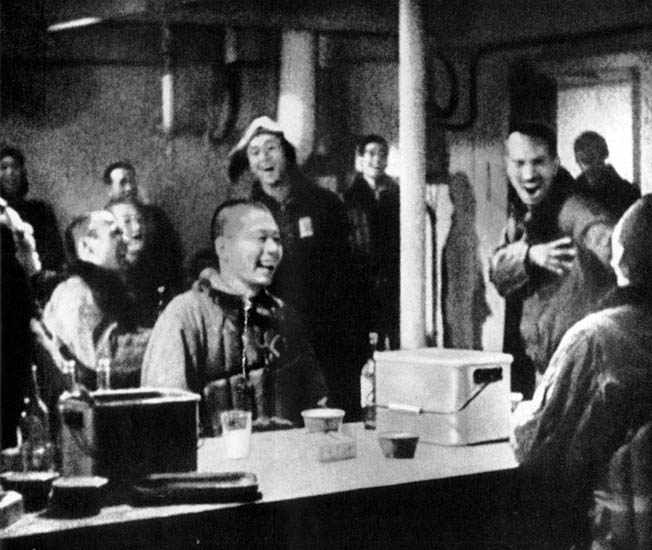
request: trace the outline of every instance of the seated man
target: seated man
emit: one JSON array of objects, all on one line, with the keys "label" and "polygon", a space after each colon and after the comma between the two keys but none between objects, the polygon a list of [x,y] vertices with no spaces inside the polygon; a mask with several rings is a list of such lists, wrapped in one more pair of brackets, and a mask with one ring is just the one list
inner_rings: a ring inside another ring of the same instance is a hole
[{"label": "seated man", "polygon": [[149,332],[139,329],[134,321],[133,304],[129,298],[122,278],[124,274],[126,244],[112,214],[105,210],[98,210],[76,218],[66,230],[66,243],[73,260],[68,269],[67,278],[56,287],[43,312],[43,333],[35,332],[42,345],[49,353],[56,366],[62,368],[64,359],[74,359],[82,382],[90,389],[95,389],[95,373],[99,357],[109,358],[112,364],[111,387],[137,386],[142,356]]},{"label": "seated man", "polygon": [[172,300],[156,323],[144,358],[141,386],[180,388],[203,394],[200,412],[203,432],[212,433],[218,411],[232,408],[251,409],[259,427],[269,423],[269,418],[276,417],[297,424],[301,422],[300,411],[324,401],[327,393],[325,382],[303,328],[292,311],[282,302],[267,291],[282,256],[279,229],[271,213],[264,205],[243,200],[225,202],[215,210],[211,225],[211,235],[219,261],[219,272],[212,272],[209,280],[200,279],[186,292]]},{"label": "seated man", "polygon": [[126,262],[125,279],[128,291],[134,302],[136,309],[136,320],[140,326],[152,327],[162,309],[177,292],[181,271],[179,263],[175,262],[168,246],[162,239],[163,235],[156,233],[160,227],[154,221],[151,210],[145,204],[131,198],[116,198],[108,203],[107,208],[113,215],[127,242],[125,258]]},{"label": "seated man", "polygon": [[604,308],[576,323],[564,336],[531,402],[523,402],[516,412],[513,439],[517,456],[529,478],[538,483],[529,496],[536,500],[533,509],[548,536],[556,536],[570,546],[570,542],[586,542],[589,504],[592,491],[603,483],[611,457],[631,434],[652,419],[652,249],[649,245],[652,234],[652,196],[648,195],[634,203],[615,227],[612,237],[612,266],[616,274],[618,287]]}]

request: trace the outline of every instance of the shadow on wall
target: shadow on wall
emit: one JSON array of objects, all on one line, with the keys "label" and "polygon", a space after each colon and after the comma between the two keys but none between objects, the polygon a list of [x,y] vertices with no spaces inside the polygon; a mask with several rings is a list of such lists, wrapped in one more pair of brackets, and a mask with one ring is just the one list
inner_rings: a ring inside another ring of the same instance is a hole
[{"label": "shadow on wall", "polygon": [[[441,254],[434,255],[432,268],[435,274],[434,281],[438,280],[436,276],[437,272],[441,271],[441,293],[435,292],[435,296],[441,295],[441,309],[443,325],[443,346],[449,348],[472,349],[482,349],[482,330],[484,322],[491,313],[486,297],[482,264],[479,258],[479,243],[476,231],[475,215],[476,203],[473,189],[467,174],[460,172],[453,174],[440,174],[427,184],[432,185],[444,185],[448,187],[448,194],[452,211],[448,233]],[[433,208],[433,204],[428,204],[428,212],[433,228],[437,228],[437,213],[442,207]],[[433,230],[433,245],[438,242],[436,230]],[[441,270],[438,269],[436,258],[441,258]],[[437,309],[437,299],[433,306]]]}]

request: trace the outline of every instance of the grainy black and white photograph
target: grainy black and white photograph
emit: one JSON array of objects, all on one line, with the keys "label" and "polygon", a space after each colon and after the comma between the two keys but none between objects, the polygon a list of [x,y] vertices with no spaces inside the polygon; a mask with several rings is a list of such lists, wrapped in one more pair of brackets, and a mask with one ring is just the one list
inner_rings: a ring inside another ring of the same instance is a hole
[{"label": "grainy black and white photograph", "polygon": [[5,550],[347,550],[650,550],[652,546],[652,195],[652,3],[641,0],[5,0],[0,3],[0,227],[2,232],[0,375],[0,549]]}]

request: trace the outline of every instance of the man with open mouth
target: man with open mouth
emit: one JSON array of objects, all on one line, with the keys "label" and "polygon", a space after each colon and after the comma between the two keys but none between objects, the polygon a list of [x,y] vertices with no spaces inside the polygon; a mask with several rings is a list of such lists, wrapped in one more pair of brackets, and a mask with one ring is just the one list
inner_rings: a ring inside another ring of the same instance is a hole
[{"label": "man with open mouth", "polygon": [[599,308],[599,301],[615,284],[609,265],[611,232],[615,221],[605,209],[575,186],[572,177],[560,166],[554,130],[543,124],[531,121],[513,125],[505,145],[505,163],[510,185],[508,220],[503,241],[490,260],[490,277],[499,292],[506,300],[504,350],[514,355],[512,370],[512,389],[528,396],[533,393],[536,372],[541,373],[545,370],[564,333],[577,321]]},{"label": "man with open mouth", "polygon": [[143,363],[141,385],[185,389],[201,394],[200,413],[203,434],[214,434],[218,424],[219,412],[231,409],[252,410],[255,428],[291,427],[303,423],[299,412],[325,402],[327,389],[315,355],[308,341],[306,328],[290,307],[268,291],[283,254],[279,229],[271,213],[263,204],[244,200],[231,200],[216,208],[211,225],[211,237],[219,262],[219,270],[205,270],[190,290],[173,299],[156,322]]}]

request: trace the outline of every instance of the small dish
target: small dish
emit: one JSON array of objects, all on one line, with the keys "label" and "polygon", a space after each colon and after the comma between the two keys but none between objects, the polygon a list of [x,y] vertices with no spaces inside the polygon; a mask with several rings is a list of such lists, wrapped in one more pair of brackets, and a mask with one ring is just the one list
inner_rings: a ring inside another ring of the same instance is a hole
[{"label": "small dish", "polygon": [[415,453],[419,438],[418,434],[411,432],[401,432],[396,431],[392,432],[381,432],[378,437],[381,449],[385,457],[390,458],[413,458]]},{"label": "small dish", "polygon": [[302,411],[302,415],[306,429],[308,433],[325,432],[339,431],[345,414],[345,410],[333,408],[316,408]]}]

